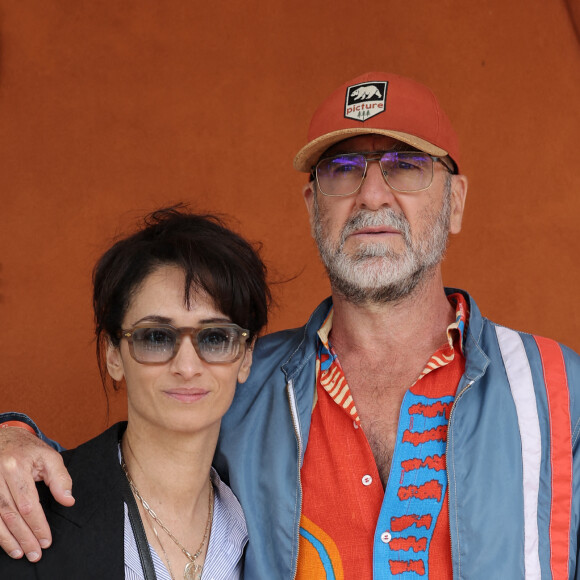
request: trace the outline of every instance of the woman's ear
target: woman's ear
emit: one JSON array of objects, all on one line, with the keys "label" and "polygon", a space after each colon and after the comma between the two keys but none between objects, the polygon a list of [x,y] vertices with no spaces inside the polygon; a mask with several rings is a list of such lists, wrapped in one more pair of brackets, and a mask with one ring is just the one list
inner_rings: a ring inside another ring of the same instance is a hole
[{"label": "woman's ear", "polygon": [[124,378],[124,368],[119,346],[115,346],[109,341],[107,348],[106,360],[108,373],[114,381],[119,382]]},{"label": "woman's ear", "polygon": [[255,340],[247,347],[243,358],[242,363],[238,371],[237,382],[241,384],[245,382],[249,375],[253,358],[253,351]]}]

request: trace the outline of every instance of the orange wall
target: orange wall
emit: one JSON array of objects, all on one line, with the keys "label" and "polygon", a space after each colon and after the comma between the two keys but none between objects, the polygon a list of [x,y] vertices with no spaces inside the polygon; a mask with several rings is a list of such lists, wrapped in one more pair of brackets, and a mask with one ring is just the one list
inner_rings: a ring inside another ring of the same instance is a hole
[{"label": "orange wall", "polygon": [[[48,434],[71,447],[107,426],[105,402],[93,358],[90,274],[93,263],[114,236],[132,226],[137,216],[162,205],[186,199],[195,207],[233,215],[232,225],[251,239],[262,242],[273,280],[294,279],[273,287],[278,306],[273,312],[270,330],[299,325],[329,290],[310,238],[300,190],[305,177],[292,171],[291,160],[303,143],[313,108],[336,86],[366,70],[386,70],[414,77],[434,88],[459,133],[463,145],[462,167],[471,180],[463,233],[452,241],[444,269],[447,283],[470,289],[486,315],[503,324],[556,338],[580,350],[578,330],[580,156],[578,152],[580,85],[580,46],[565,2],[513,0],[415,2],[323,0],[174,1],[6,0],[0,3],[0,350],[3,410],[21,409],[36,418]],[[123,396],[112,396],[110,421],[124,415]]]}]

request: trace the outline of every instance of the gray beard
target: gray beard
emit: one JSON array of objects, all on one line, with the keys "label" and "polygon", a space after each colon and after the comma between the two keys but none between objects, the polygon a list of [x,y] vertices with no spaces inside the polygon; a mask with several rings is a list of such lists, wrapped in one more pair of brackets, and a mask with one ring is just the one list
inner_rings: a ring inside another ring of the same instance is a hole
[{"label": "gray beard", "polygon": [[[349,218],[342,231],[338,244],[333,245],[325,235],[325,220],[320,214],[316,192],[314,202],[314,236],[323,262],[327,270],[332,288],[350,302],[357,304],[384,303],[398,301],[411,293],[420,282],[433,275],[435,266],[442,262],[447,246],[451,207],[451,183],[447,182],[443,206],[439,212],[426,212],[422,217],[427,223],[427,232],[422,239],[412,240],[409,222],[403,214],[399,214],[389,207],[376,211],[362,210]],[[361,245],[355,254],[351,255],[344,253],[344,245],[347,238],[351,233],[362,228],[374,226],[389,226],[401,231],[405,245],[405,251],[399,254],[382,243],[368,243]]]}]

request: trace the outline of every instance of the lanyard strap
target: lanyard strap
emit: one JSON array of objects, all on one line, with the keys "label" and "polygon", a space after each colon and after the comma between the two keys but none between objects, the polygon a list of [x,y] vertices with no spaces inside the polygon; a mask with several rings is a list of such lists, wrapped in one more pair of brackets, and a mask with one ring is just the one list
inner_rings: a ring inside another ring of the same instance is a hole
[{"label": "lanyard strap", "polygon": [[132,530],[135,538],[141,564],[144,575],[144,580],[157,580],[148,541],[146,535],[136,502],[126,477],[120,465],[119,466],[124,501],[128,508],[128,514]]}]

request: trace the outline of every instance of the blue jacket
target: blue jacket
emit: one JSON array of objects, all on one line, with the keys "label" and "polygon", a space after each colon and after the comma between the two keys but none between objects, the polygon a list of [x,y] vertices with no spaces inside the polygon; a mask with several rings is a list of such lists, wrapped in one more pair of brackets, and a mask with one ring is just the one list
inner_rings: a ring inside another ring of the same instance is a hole
[{"label": "blue jacket", "polygon": [[[466,366],[449,419],[447,453],[450,528],[454,579],[572,579],[577,577],[580,522],[580,455],[577,448],[580,431],[580,356],[552,341],[505,329],[482,317],[474,301],[463,291],[470,308],[469,324],[464,340]],[[245,577],[250,579],[289,580],[295,578],[302,496],[300,470],[308,439],[315,386],[316,335],[332,304],[329,298],[316,309],[305,327],[272,334],[257,341],[250,379],[238,387],[232,406],[224,418],[214,465],[238,497],[244,509],[250,538],[246,556]],[[377,567],[375,579],[381,577]]]}]

